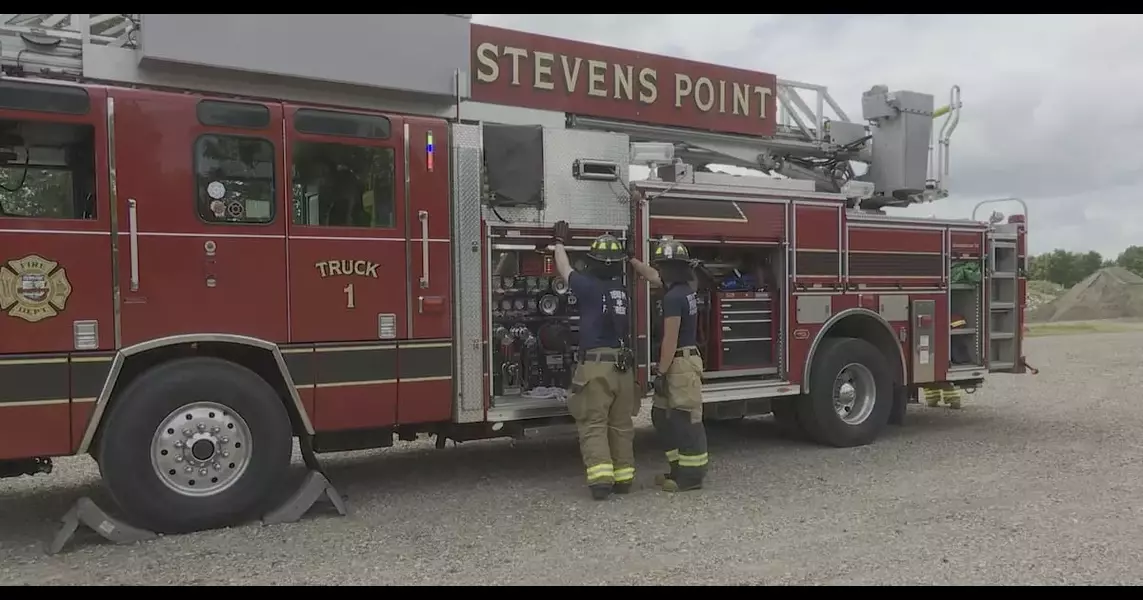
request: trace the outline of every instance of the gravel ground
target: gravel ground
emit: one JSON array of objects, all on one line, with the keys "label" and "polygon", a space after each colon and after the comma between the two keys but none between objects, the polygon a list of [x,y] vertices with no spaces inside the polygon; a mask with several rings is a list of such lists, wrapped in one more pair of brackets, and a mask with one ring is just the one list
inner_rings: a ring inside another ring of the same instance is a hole
[{"label": "gravel ground", "polygon": [[88,458],[60,460],[53,475],[0,481],[0,584],[250,584],[267,585],[552,584],[1143,584],[1143,517],[1142,408],[1139,397],[1143,371],[1137,368],[1143,332],[1037,338],[1029,342],[1029,360],[1043,371],[1039,376],[996,376],[959,411],[911,406],[907,426],[891,429],[873,446],[854,449],[825,449],[781,438],[767,417],[711,431],[712,468],[707,489],[678,497],[656,491],[649,479],[662,467],[645,415],[639,423],[639,490],[630,496],[595,504],[584,495],[574,439],[490,441],[436,451],[424,444],[324,458],[333,479],[348,496],[353,514],[345,519],[320,512],[296,524],[264,527],[256,525],[163,539],[120,548],[85,537],[54,558],[40,552],[71,500],[96,488],[96,469]]}]

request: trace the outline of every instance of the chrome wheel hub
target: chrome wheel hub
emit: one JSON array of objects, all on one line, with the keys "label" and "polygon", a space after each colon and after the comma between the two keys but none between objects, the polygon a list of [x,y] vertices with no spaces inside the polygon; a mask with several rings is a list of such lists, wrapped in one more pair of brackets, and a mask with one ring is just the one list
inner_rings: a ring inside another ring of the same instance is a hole
[{"label": "chrome wheel hub", "polygon": [[218,494],[239,480],[247,467],[252,446],[249,427],[241,417],[231,410],[219,404],[208,402],[200,402],[187,405],[169,414],[154,434],[151,446],[151,462],[157,476],[167,487],[184,496],[203,497]]},{"label": "chrome wheel hub", "polygon": [[842,368],[835,380],[833,388],[833,398],[835,410],[840,419],[848,425],[859,425],[869,418],[876,403],[876,397],[877,393],[875,381],[872,374],[866,366],[856,363],[852,363]]}]

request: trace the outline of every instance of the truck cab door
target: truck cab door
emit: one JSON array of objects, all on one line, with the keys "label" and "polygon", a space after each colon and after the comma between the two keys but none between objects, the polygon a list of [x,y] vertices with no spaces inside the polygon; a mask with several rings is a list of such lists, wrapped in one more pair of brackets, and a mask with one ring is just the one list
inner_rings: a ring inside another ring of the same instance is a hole
[{"label": "truck cab door", "polygon": [[405,176],[401,139],[402,120],[385,116],[291,106],[285,106],[287,125],[286,169],[289,176],[292,217],[289,226],[290,333],[291,342],[364,342],[404,338],[407,334],[405,207],[400,194]]},{"label": "truck cab door", "polygon": [[402,118],[374,113],[324,109],[286,104],[284,110],[286,133],[285,168],[291,212],[287,234],[290,339],[292,360],[307,362],[308,381],[298,388],[304,402],[312,405],[314,427],[324,431],[367,430],[392,426],[397,420],[398,341],[409,336],[407,275],[408,263],[406,225],[407,208],[403,196],[406,178]]},{"label": "truck cab door", "polygon": [[[111,353],[117,346],[112,255],[112,196],[108,174],[106,97],[103,88],[47,84],[0,77],[0,459],[64,455],[73,452],[111,364]],[[68,354],[83,350],[83,357]]]},{"label": "truck cab door", "polygon": [[[106,103],[104,90],[0,79],[0,354],[22,354],[114,349],[116,345],[111,249],[111,210],[106,148]],[[17,381],[26,378],[17,373],[0,370],[0,380]],[[62,397],[67,399],[65,359]],[[45,372],[36,376],[56,377]]]}]

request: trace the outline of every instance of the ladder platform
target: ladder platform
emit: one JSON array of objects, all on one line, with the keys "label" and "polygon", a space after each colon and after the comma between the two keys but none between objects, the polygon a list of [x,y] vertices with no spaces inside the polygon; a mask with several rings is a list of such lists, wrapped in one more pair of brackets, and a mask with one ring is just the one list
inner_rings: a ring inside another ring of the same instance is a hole
[{"label": "ladder platform", "polygon": [[46,553],[50,555],[58,554],[77,533],[81,524],[107,540],[120,545],[126,545],[155,539],[159,536],[153,532],[133,527],[113,517],[101,508],[90,497],[81,497],[61,519],[63,524],[50,544],[46,547]]},{"label": "ladder platform", "polygon": [[322,473],[316,470],[310,470],[296,492],[280,506],[263,517],[261,522],[267,525],[298,522],[317,503],[324,498],[340,516],[348,516],[348,511],[344,499]]}]

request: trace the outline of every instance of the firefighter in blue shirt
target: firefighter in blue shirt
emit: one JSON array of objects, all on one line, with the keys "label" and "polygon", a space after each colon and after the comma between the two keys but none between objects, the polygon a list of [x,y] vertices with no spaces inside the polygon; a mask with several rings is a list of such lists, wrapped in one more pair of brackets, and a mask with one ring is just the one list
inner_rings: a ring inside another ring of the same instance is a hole
[{"label": "firefighter in blue shirt", "polygon": [[702,380],[703,362],[696,346],[697,298],[693,286],[693,262],[686,247],[675,240],[663,240],[655,247],[650,266],[634,258],[629,259],[637,272],[654,286],[663,288],[661,339],[657,363],[651,373],[653,396],[652,421],[658,437],[665,448],[670,472],[657,478],[656,482],[664,491],[675,492],[701,489],[708,462],[706,433],[702,420]]},{"label": "firefighter in blue shirt", "polygon": [[560,221],[554,228],[554,257],[557,270],[577,299],[579,310],[579,354],[571,385],[568,408],[577,425],[582,458],[585,465],[587,482],[593,498],[603,500],[613,493],[629,493],[635,474],[633,448],[635,399],[634,357],[629,340],[628,296],[622,279],[625,269],[626,253],[617,238],[605,234],[594,240],[587,255],[587,266],[582,273],[573,269],[563,244],[569,237],[567,222]]}]

